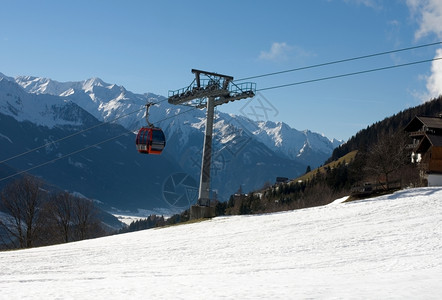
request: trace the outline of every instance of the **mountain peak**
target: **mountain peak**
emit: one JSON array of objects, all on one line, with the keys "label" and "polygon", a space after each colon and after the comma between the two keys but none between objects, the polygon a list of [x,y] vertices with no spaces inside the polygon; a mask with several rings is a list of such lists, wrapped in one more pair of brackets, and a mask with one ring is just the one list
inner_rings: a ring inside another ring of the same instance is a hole
[{"label": "mountain peak", "polygon": [[87,91],[93,89],[93,87],[98,86],[102,87],[106,85],[100,78],[96,77],[91,77],[93,78],[88,79],[83,82],[83,89]]},{"label": "mountain peak", "polygon": [[66,82],[62,83],[48,78],[43,77],[25,76],[19,76],[15,78],[15,82],[23,88],[29,93],[38,94],[42,94],[59,95],[63,93],[70,88],[73,83],[71,82]]},{"label": "mountain peak", "polygon": [[84,81],[86,85],[87,84],[98,86],[102,86],[105,85],[105,84],[102,79],[101,79],[98,77],[93,77],[91,78],[90,78]]}]

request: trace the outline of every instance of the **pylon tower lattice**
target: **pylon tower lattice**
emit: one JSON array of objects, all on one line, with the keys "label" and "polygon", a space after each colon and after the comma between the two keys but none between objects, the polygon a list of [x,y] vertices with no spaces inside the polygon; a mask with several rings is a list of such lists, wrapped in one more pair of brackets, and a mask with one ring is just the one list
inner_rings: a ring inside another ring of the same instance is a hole
[{"label": "pylon tower lattice", "polygon": [[195,74],[195,78],[189,86],[178,90],[169,91],[168,102],[175,105],[184,105],[193,106],[201,109],[206,107],[206,123],[202,159],[199,189],[197,205],[191,207],[191,219],[194,219],[214,216],[214,210],[210,206],[210,191],[211,171],[213,126],[214,116],[214,107],[233,101],[254,97],[256,93],[256,83],[244,82],[237,84],[233,83],[233,77],[216,73],[193,69],[190,71]]}]

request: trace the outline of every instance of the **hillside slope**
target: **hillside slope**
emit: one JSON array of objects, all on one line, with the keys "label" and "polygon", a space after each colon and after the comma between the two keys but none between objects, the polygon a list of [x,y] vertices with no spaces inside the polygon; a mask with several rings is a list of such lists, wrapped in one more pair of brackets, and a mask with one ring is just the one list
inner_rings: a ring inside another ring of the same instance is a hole
[{"label": "hillside slope", "polygon": [[219,298],[284,298],[402,298],[438,298],[442,293],[440,278],[442,271],[442,200],[442,188],[422,188],[401,191],[394,194],[369,200],[346,203],[335,202],[326,206],[281,213],[253,216],[219,217],[209,221],[154,230],[149,230],[63,245],[0,253],[0,283],[1,297],[8,299],[89,298],[98,299],[175,298],[196,299]]}]

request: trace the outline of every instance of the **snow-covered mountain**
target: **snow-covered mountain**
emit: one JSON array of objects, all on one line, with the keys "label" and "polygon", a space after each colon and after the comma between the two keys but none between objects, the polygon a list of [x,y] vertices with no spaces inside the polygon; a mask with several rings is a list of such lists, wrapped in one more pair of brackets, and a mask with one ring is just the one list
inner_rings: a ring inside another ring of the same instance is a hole
[{"label": "snow-covered mountain", "polygon": [[136,299],[142,298],[161,299],[332,299],[438,299],[442,293],[442,228],[441,224],[442,192],[441,188],[420,188],[401,191],[394,194],[368,200],[346,203],[335,202],[326,206],[265,215],[220,217],[208,221],[159,229],[155,229],[60,245],[16,251],[0,252],[0,282],[1,298],[8,299]]},{"label": "snow-covered mountain", "polygon": [[[116,152],[121,154],[118,164],[127,166],[126,171],[119,174],[133,179],[128,173],[132,167],[138,170],[145,168],[145,175],[136,170],[137,181],[143,178],[147,185],[157,185],[156,192],[152,192],[157,204],[164,198],[164,184],[167,180],[167,172],[172,176],[177,172],[186,173],[195,179],[199,178],[205,121],[205,111],[185,106],[170,105],[165,97],[152,94],[135,94],[118,85],[105,83],[99,77],[77,82],[59,82],[45,78],[23,76],[15,78],[7,77],[0,73],[0,114],[6,115],[1,119],[5,122],[0,129],[0,143],[5,145],[0,161],[9,157],[47,142],[99,124],[104,121],[110,122],[101,128],[100,133],[88,132],[89,142],[66,140],[79,147],[103,140],[105,136],[111,138],[110,132],[122,134],[125,130],[133,133],[144,125],[145,103],[150,102],[158,103],[150,108],[150,120],[165,131],[168,145],[160,158],[131,157],[138,154],[133,148],[133,134],[123,137],[127,142],[116,140],[112,142],[121,148]],[[339,143],[316,133],[296,130],[283,123],[253,121],[243,116],[217,112],[214,128],[214,146],[212,187],[218,194],[221,200],[225,200],[241,186],[243,191],[253,190],[260,187],[267,182],[273,182],[277,176],[293,178],[303,173],[308,165],[312,167],[320,165],[331,155],[332,151]],[[92,175],[96,168],[113,173],[110,166],[91,166],[92,162],[97,163],[97,158],[87,157],[85,161],[71,162],[71,166],[77,170],[83,168],[81,177],[86,178],[85,169]],[[11,165],[15,168],[26,168],[26,164],[37,164],[30,161],[25,163],[24,160]],[[162,176],[153,171],[162,164],[165,166],[176,165],[164,174],[165,168],[160,167]],[[45,153],[50,156],[57,155],[61,157],[67,153],[49,149]],[[101,156],[113,158],[103,146]],[[38,128],[22,129],[25,121],[29,128],[33,124]],[[139,160],[147,160],[152,165],[146,166]],[[111,180],[107,175],[103,174],[103,182]],[[138,167],[133,167],[133,162],[128,162],[129,157],[134,160]],[[18,134],[23,135],[21,141],[16,140]],[[20,132],[14,132],[13,128],[22,128]],[[124,153],[132,152],[124,159]],[[147,205],[139,208],[153,208]],[[112,205],[116,205],[116,201],[111,201]],[[40,156],[39,161],[45,160]]]},{"label": "snow-covered mountain", "polygon": [[[162,120],[161,126],[168,128],[170,135],[179,130],[184,136],[190,130],[196,129],[202,131],[204,127],[204,111],[195,109],[176,120],[170,117],[182,112],[185,108],[169,105],[164,97],[152,94],[146,94],[142,95],[129,92],[124,87],[106,83],[98,78],[93,78],[80,82],[58,82],[50,79],[26,76],[22,76],[15,79],[27,92],[37,94],[46,94],[62,96],[80,106],[100,120],[106,121],[115,119],[145,105],[146,101],[159,102],[158,106],[151,108],[151,115],[152,121]],[[230,130],[226,128],[233,125],[240,129],[245,129],[261,142],[274,151],[291,159],[302,159],[310,150],[320,157],[319,164],[329,157],[335,147],[343,143],[334,139],[330,140],[323,135],[306,130],[299,131],[282,122],[260,121],[255,121],[240,115],[230,115],[223,113],[218,113],[215,124],[215,129],[222,133]],[[136,129],[144,124],[144,110],[137,113],[117,120],[117,122],[130,130]],[[221,137],[220,141],[229,142],[232,138]],[[312,162],[312,167],[316,167],[318,162]]]},{"label": "snow-covered mountain", "polygon": [[291,159],[301,161],[314,167],[318,166],[324,162],[324,156],[330,156],[334,149],[343,143],[335,139],[330,140],[321,134],[315,133],[309,130],[299,131],[282,122],[262,121],[254,121],[242,116],[230,116],[241,122],[242,126],[254,135],[258,140],[266,145],[272,150]]},{"label": "snow-covered mountain", "polygon": [[[27,92],[33,94],[44,94],[58,96],[71,101],[75,103],[90,113],[100,121],[105,121],[112,120],[133,111],[138,109],[144,105],[149,97],[145,95],[137,95],[127,91],[124,87],[105,83],[100,78],[93,78],[79,82],[60,82],[45,78],[26,76],[16,77],[15,81]],[[138,111],[136,114],[120,119],[116,122],[129,129],[136,129],[142,124],[143,120],[144,111]],[[155,97],[151,100],[155,101],[159,97]]]},{"label": "snow-covered mountain", "polygon": [[44,126],[51,128],[57,125],[69,125],[76,126],[89,123],[92,120],[87,112],[68,99],[60,99],[60,97],[49,95],[30,94],[23,90],[14,82],[0,76],[0,96],[2,100],[0,103],[0,112],[13,117],[18,121],[29,121],[37,125]]}]

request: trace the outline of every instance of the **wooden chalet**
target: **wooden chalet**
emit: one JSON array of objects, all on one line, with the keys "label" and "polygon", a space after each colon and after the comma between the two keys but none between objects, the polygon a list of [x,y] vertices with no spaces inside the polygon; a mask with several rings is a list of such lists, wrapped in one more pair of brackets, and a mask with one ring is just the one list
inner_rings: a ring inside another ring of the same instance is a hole
[{"label": "wooden chalet", "polygon": [[426,172],[429,186],[442,186],[442,116],[434,117],[417,116],[405,127],[405,131],[409,133],[410,137],[412,138],[412,142],[409,146],[412,152],[411,158],[413,162],[422,164]]}]

